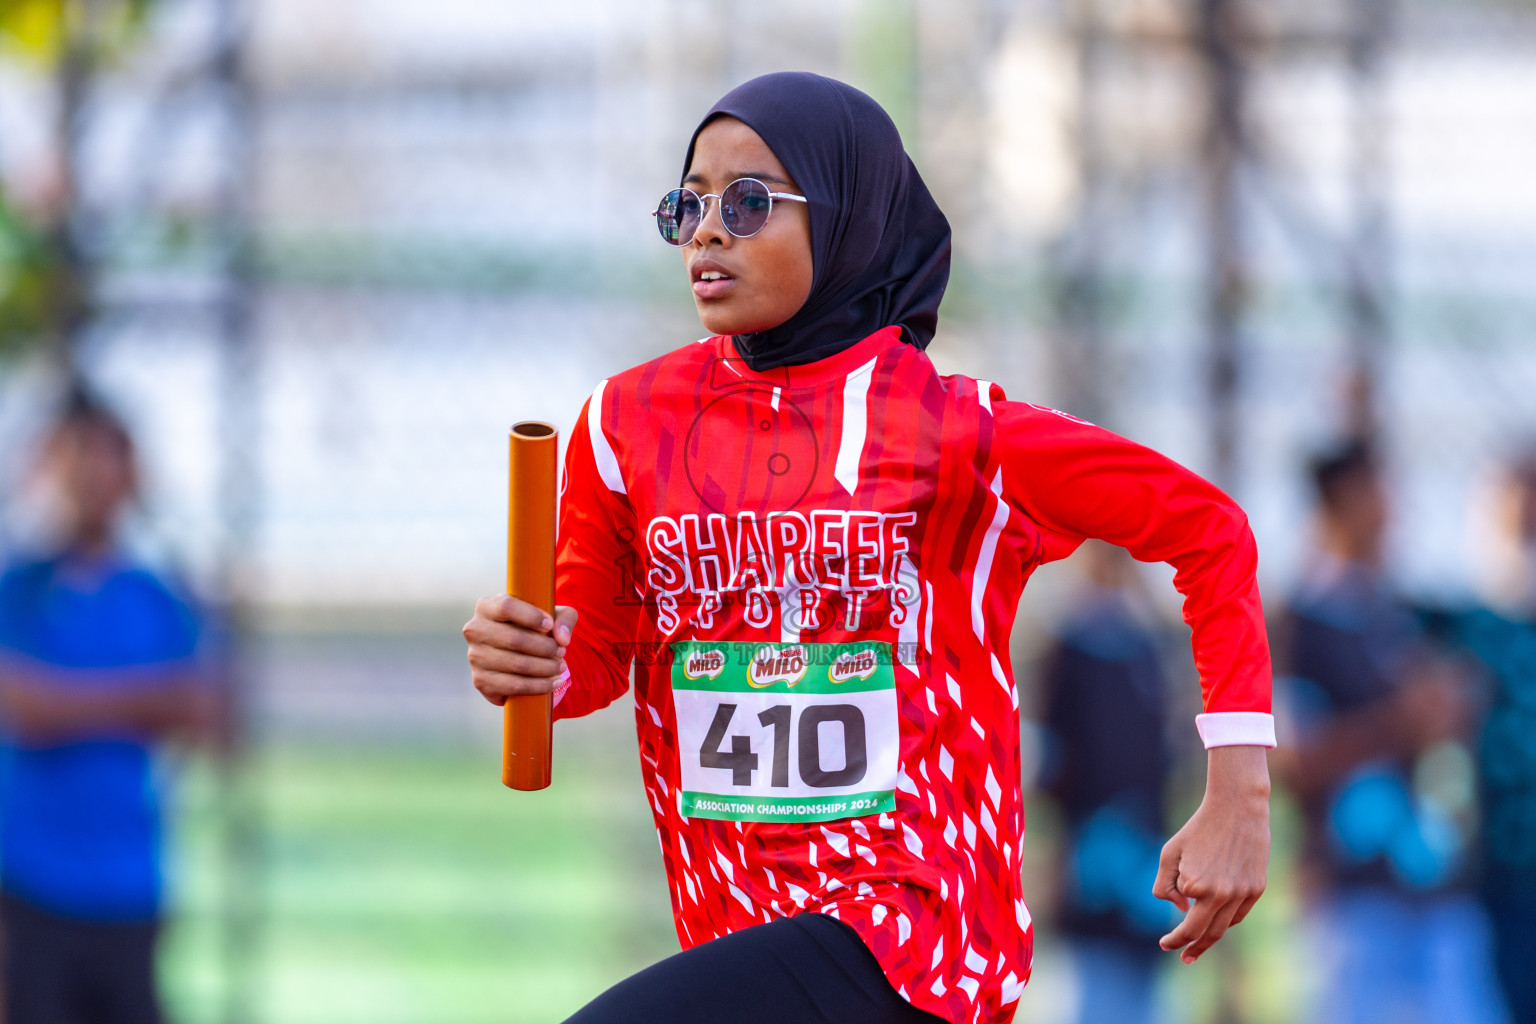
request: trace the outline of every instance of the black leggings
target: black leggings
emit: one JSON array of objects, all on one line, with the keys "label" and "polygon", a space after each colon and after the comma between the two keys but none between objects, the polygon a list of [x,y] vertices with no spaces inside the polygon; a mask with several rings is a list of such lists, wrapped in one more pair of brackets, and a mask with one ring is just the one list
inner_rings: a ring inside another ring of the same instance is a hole
[{"label": "black leggings", "polygon": [[566,1024],[866,1024],[942,1024],[941,1018],[914,1008],[891,987],[876,959],[853,929],[832,918],[816,913],[807,913],[738,931],[672,956],[615,985],[567,1020]]}]

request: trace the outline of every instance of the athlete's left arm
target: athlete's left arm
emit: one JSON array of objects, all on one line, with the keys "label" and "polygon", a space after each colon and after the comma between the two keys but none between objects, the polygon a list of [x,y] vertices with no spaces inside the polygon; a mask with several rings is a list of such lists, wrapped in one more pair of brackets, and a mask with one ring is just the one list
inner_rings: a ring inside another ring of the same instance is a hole
[{"label": "athlete's left arm", "polygon": [[1086,538],[1098,538],[1123,547],[1139,560],[1168,562],[1175,568],[1174,584],[1184,597],[1183,616],[1188,625],[1205,708],[1196,723],[1209,754],[1206,796],[1193,818],[1165,845],[1154,892],[1187,912],[1183,921],[1161,941],[1164,949],[1186,948],[1182,958],[1190,964],[1248,912],[1264,890],[1269,850],[1267,747],[1274,746],[1270,658],[1256,578],[1256,546],[1244,512],[1216,486],[1157,452],[1074,417],[1025,403],[993,400],[1004,499],[1044,530],[1044,559],[1064,557]]}]

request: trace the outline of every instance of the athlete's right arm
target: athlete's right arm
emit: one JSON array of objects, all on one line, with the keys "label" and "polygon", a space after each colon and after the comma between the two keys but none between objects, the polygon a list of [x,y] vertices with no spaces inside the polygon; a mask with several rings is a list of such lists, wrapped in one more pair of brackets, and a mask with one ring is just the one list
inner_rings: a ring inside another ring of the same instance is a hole
[{"label": "athlete's right arm", "polygon": [[[474,685],[490,702],[500,705],[510,695],[555,692],[555,718],[577,717],[602,708],[627,691],[640,600],[635,588],[634,516],[625,494],[609,485],[616,468],[600,473],[595,457],[593,430],[602,431],[589,402],[583,409],[568,442],[561,492],[556,568],[556,606],[553,617],[529,603],[504,594],[480,599],[474,617],[464,626]],[[612,449],[599,433],[606,457],[612,460]]]}]

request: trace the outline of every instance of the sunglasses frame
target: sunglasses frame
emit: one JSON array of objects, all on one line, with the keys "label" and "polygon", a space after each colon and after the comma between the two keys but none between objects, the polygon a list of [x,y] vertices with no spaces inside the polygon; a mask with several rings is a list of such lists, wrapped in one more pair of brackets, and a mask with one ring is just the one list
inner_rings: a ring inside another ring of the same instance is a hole
[{"label": "sunglasses frame", "polygon": [[721,215],[721,224],[733,237],[744,238],[751,237],[761,231],[771,217],[774,200],[781,200],[808,203],[807,196],[770,190],[766,183],[759,179],[748,176],[733,180],[718,194],[712,193],[700,194],[686,187],[669,190],[651,213],[656,220],[658,231],[666,243],[679,248],[691,243],[699,227],[694,227],[694,233],[686,239],[674,242],[667,237],[660,220],[661,208],[667,197],[675,192],[685,192],[695,197],[700,203],[699,226],[703,223],[708,207],[707,201],[710,197],[722,202],[723,192],[740,182],[754,182],[763,187],[769,199],[769,208],[762,225],[750,233],[742,234],[731,229]]}]

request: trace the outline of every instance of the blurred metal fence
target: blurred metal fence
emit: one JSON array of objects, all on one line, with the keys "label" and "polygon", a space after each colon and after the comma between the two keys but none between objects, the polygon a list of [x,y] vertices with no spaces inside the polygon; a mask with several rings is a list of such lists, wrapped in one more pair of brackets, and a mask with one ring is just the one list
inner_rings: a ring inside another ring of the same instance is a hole
[{"label": "blurred metal fence", "polygon": [[[82,83],[22,56],[8,62],[3,142],[8,216],[62,242],[74,303],[36,326],[58,337],[54,360],[11,356],[6,375],[27,393],[72,365],[127,406],[149,442],[157,520],[211,587],[232,546],[268,605],[451,604],[495,581],[497,437],[509,416],[538,415],[567,423],[596,378],[690,339],[698,330],[643,213],[668,182],[696,114],[727,84],[768,67],[806,66],[861,82],[889,104],[957,229],[954,284],[933,356],[948,367],[998,376],[1016,395],[1074,407],[1214,474],[1252,506],[1274,583],[1297,552],[1305,505],[1295,468],[1310,443],[1356,423],[1380,422],[1401,483],[1400,566],[1420,590],[1471,585],[1463,496],[1503,440],[1530,430],[1531,205],[1520,169],[1529,165],[1532,19],[1522,8],[1357,0],[1271,5],[1084,2],[1065,8],[1019,2],[790,4],[779,16],[724,33],[690,3],[593,4],[555,18],[467,2],[434,12],[223,0],[160,0],[92,62]],[[50,5],[104,18],[112,2]],[[248,539],[226,535],[249,504]]]}]

